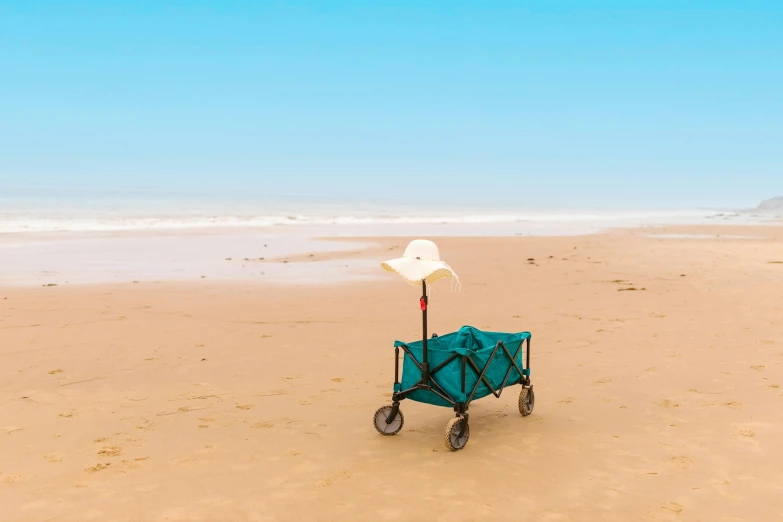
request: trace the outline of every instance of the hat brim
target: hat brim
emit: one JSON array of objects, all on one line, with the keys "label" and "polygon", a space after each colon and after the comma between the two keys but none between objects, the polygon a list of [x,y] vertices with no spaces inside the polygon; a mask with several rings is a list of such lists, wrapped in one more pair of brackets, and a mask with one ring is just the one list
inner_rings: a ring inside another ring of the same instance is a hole
[{"label": "hat brim", "polygon": [[385,269],[396,273],[411,285],[418,285],[423,280],[430,283],[446,277],[458,279],[456,273],[444,262],[440,261],[424,260],[408,258],[403,257],[388,261],[380,265]]}]

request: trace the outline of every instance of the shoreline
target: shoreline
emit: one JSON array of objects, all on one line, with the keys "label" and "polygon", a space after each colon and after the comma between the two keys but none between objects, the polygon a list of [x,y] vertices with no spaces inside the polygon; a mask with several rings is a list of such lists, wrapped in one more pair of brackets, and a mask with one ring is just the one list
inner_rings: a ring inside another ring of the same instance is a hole
[{"label": "shoreline", "polygon": [[6,202],[0,212],[0,236],[18,234],[51,234],[184,233],[229,230],[234,232],[290,230],[295,236],[297,229],[317,229],[332,228],[343,231],[338,235],[355,235],[369,228],[379,230],[375,235],[400,234],[394,230],[426,229],[446,231],[445,235],[454,235],[449,229],[466,227],[484,230],[481,234],[508,235],[515,233],[541,235],[580,234],[588,231],[656,225],[688,224],[693,225],[726,222],[743,225],[774,223],[783,221],[783,212],[751,210],[727,210],[700,208],[661,209],[583,208],[521,208],[517,206],[484,206],[372,205],[332,204],[327,207],[313,206],[302,203],[284,209],[270,202],[252,206],[237,206],[226,203],[213,207],[201,205],[179,208],[176,204],[158,207],[92,206],[86,201],[74,206],[55,202],[45,205],[33,202],[16,207]]},{"label": "shoreline", "polygon": [[334,227],[297,229],[298,235],[290,235],[288,229],[274,231],[224,229],[193,231],[52,234],[48,232],[0,237],[0,286],[28,287],[91,284],[216,281],[240,284],[323,284],[373,280],[380,276],[375,273],[376,265],[387,258],[402,255],[407,241],[424,236],[439,242],[466,239],[512,238],[518,240],[541,238],[559,238],[564,240],[619,235],[642,236],[660,240],[761,240],[779,237],[783,225],[730,225],[717,223],[702,225],[663,225],[609,229],[573,235],[494,235],[485,227],[478,227],[484,234],[470,234],[471,230],[460,226],[461,235],[405,235],[412,230],[386,229],[387,235],[359,235],[367,230],[347,230],[340,236]]}]

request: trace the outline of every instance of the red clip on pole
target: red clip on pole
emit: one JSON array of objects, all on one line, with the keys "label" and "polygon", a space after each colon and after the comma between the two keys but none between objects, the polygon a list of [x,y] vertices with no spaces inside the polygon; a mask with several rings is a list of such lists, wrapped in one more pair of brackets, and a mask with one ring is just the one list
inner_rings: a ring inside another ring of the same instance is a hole
[{"label": "red clip on pole", "polygon": [[420,306],[422,311],[425,311],[427,306],[426,303],[425,299],[423,298],[424,297],[420,298]]}]

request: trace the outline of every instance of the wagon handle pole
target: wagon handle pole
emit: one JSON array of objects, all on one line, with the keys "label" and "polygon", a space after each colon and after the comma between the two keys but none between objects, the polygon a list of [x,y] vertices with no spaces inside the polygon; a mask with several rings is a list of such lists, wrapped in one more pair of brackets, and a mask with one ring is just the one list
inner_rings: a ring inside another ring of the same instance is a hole
[{"label": "wagon handle pole", "polygon": [[426,280],[422,279],[422,296],[420,302],[422,313],[423,335],[423,350],[422,373],[422,380],[423,384],[428,385],[429,383],[429,375],[427,331],[427,308],[428,302]]}]

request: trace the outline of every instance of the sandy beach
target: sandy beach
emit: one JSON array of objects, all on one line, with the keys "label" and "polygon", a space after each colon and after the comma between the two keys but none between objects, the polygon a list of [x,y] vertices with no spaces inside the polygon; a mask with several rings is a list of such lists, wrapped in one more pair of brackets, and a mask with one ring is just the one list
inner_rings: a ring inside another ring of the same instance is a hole
[{"label": "sandy beach", "polygon": [[[435,238],[444,259],[461,275],[462,292],[450,292],[448,282],[435,283],[430,302],[430,331],[444,334],[467,324],[490,331],[532,331],[532,375],[537,401],[533,415],[523,418],[517,411],[518,386],[471,404],[471,443],[461,452],[448,452],[440,441],[451,410],[404,401],[405,426],[397,437],[379,437],[370,422],[377,407],[389,403],[393,384],[393,340],[414,341],[420,336],[418,291],[378,268],[377,278],[316,284],[204,279],[45,286],[0,285],[0,519],[7,521],[314,521],[639,520],[754,521],[783,519],[783,245],[783,226],[712,227],[621,230],[575,237]],[[354,238],[358,247],[263,261],[276,270],[344,261],[358,270],[401,254],[409,238]]]}]

